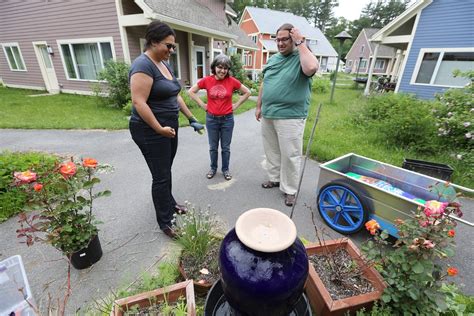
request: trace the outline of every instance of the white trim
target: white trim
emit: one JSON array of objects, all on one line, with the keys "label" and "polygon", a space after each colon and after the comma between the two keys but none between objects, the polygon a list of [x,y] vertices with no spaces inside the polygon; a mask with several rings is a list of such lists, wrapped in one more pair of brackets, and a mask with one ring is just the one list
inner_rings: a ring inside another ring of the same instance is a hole
[{"label": "white trim", "polygon": [[78,90],[68,89],[62,89],[61,91],[62,93],[73,94],[86,95],[90,96],[95,95],[93,91]]},{"label": "white trim", "polygon": [[[112,56],[113,60],[117,60],[114,46],[113,37],[101,37],[99,38],[90,38],[70,39],[66,39],[56,40],[58,47],[60,53],[61,59],[65,73],[66,79],[71,81],[94,82],[101,82],[98,80],[88,79],[70,78],[67,69],[66,64],[62,50],[61,45],[69,45],[69,50],[73,44],[84,44],[93,43],[100,44],[98,43],[108,42],[111,47]],[[76,75],[80,75],[77,68],[77,63],[74,55],[72,49],[71,52],[71,56],[73,60]],[[102,60],[102,54],[100,45],[98,45],[102,66],[103,67],[105,66]]]},{"label": "white trim", "polygon": [[125,62],[130,64],[131,62],[130,54],[129,49],[129,45],[126,31],[125,27],[121,23],[120,19],[123,15],[123,9],[122,2],[121,0],[117,0],[115,1],[116,5],[117,14],[119,25],[119,29],[123,58]]},{"label": "white trim", "polygon": [[412,35],[398,35],[396,36],[388,36],[382,39],[383,40],[379,42],[384,45],[388,44],[407,43],[411,40]]},{"label": "white trim", "polygon": [[[401,83],[403,79],[404,72],[410,53],[413,42],[414,37],[417,31],[417,29],[419,22],[421,14],[421,9],[416,16],[414,25],[413,26],[411,35],[411,39],[409,40],[406,52],[402,65],[400,69],[400,75],[397,80],[398,84],[396,85],[394,93],[398,93]],[[427,5],[433,0],[426,0],[430,2]]]},{"label": "white trim", "polygon": [[132,14],[121,16],[119,16],[119,25],[123,27],[134,26],[145,26],[149,24],[151,20],[145,17],[146,16],[142,13],[138,13],[140,14]]},{"label": "white trim", "polygon": [[4,82],[4,86],[6,87],[13,88],[26,89],[33,90],[48,91],[44,88],[46,87],[32,86],[25,85],[9,84]]},{"label": "white trim", "polygon": [[[11,42],[7,43],[1,43],[5,56],[6,59],[10,69],[10,71],[21,72],[27,72],[26,64],[25,64],[20,47],[18,42]],[[4,47],[10,47],[15,64],[16,62],[17,67],[19,66],[18,61],[17,61],[15,56],[11,47],[15,47],[17,48],[20,55],[20,58],[22,63],[24,67],[24,69],[13,69],[11,63],[11,62],[6,52],[6,48]]]},{"label": "white trim", "polygon": [[[180,55],[180,47],[179,43],[175,43],[176,46],[176,50],[175,48],[174,53],[176,53],[177,67],[177,72],[179,73],[175,73],[175,75],[176,79],[181,80],[181,72]],[[168,65],[170,65],[171,68],[171,64]],[[169,63],[169,61],[167,62]]]},{"label": "white trim", "polygon": [[[458,88],[461,86],[450,86],[444,85],[434,84],[438,71],[444,57],[444,53],[449,52],[474,52],[474,47],[463,47],[455,48],[449,47],[451,48],[423,48],[419,50],[419,52],[412,76],[410,80],[410,85],[424,86],[445,87]],[[439,53],[438,59],[434,70],[433,71],[430,81],[430,83],[417,83],[416,78],[418,75],[421,65],[425,53]]]}]

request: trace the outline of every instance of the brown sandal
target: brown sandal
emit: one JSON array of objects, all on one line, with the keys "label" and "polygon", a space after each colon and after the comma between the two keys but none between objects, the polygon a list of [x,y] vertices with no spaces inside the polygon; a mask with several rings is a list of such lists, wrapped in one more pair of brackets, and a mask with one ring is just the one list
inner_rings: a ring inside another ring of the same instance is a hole
[{"label": "brown sandal", "polygon": [[263,183],[262,182],[262,187],[266,189],[274,188],[275,187],[279,187],[280,183],[279,182],[267,181]]}]

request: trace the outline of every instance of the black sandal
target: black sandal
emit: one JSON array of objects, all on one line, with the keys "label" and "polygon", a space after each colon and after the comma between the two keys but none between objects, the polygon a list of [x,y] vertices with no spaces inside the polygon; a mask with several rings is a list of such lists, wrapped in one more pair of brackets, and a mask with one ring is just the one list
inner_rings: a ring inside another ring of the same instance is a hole
[{"label": "black sandal", "polygon": [[280,183],[279,182],[267,181],[263,183],[262,182],[262,187],[266,189],[274,188],[275,187],[279,187]]},{"label": "black sandal", "polygon": [[208,171],[207,176],[206,174],[207,179],[211,179],[215,176],[216,172],[217,171],[212,169]]}]

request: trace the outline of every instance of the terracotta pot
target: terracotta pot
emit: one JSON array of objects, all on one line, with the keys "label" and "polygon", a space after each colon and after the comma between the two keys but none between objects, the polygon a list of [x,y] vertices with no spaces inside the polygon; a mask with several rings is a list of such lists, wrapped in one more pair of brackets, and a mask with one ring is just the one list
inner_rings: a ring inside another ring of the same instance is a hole
[{"label": "terracotta pot", "polygon": [[74,268],[79,269],[83,269],[87,268],[91,266],[95,263],[101,258],[103,253],[98,235],[95,235],[90,241],[87,247],[80,250],[72,254],[71,259],[71,263]]},{"label": "terracotta pot", "polygon": [[139,294],[114,301],[114,308],[110,316],[122,316],[127,311],[137,305],[141,308],[145,308],[150,306],[152,302],[157,303],[162,302],[175,303],[179,298],[184,296],[186,299],[187,315],[194,316],[196,315],[196,311],[194,289],[192,280],[189,280],[179,283],[163,288]]},{"label": "terracotta pot", "polygon": [[[204,282],[199,282],[192,280],[194,285],[194,290],[197,296],[206,296],[208,292],[209,292],[213,284],[214,283]],[[185,272],[182,263],[181,259],[179,262],[179,266],[178,268],[181,276],[184,280],[188,280],[188,277]]]},{"label": "terracotta pot", "polygon": [[380,298],[386,286],[385,282],[379,273],[372,267],[364,263],[364,259],[356,245],[350,240],[345,237],[340,239],[325,241],[323,246],[318,243],[306,245],[306,249],[308,256],[321,253],[328,253],[342,247],[347,251],[352,258],[361,268],[362,272],[366,279],[370,281],[375,289],[375,291],[357,296],[344,298],[339,300],[333,300],[317,273],[312,264],[309,265],[309,275],[306,284],[306,292],[312,308],[317,315],[344,315],[348,312],[352,314],[363,307],[370,308],[376,300]]}]

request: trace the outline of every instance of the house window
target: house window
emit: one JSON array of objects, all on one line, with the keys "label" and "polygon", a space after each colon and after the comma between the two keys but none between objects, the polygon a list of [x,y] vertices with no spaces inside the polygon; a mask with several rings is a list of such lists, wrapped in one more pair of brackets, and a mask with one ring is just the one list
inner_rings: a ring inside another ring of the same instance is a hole
[{"label": "house window", "polygon": [[365,45],[362,45],[360,48],[360,54],[363,54],[365,49]]},{"label": "house window", "polygon": [[25,63],[24,62],[18,43],[3,43],[2,46],[9,65],[11,71],[26,71]]},{"label": "house window", "polygon": [[168,59],[169,64],[173,70],[174,74],[177,79],[181,79],[180,70],[179,51],[179,44],[175,42],[176,48],[170,55],[169,61]]},{"label": "house window", "polygon": [[317,40],[306,40],[306,43],[309,48],[314,52],[317,50]]},{"label": "house window", "polygon": [[257,35],[253,35],[252,34],[251,39],[254,43],[257,43],[257,39],[258,39]]},{"label": "house window", "polygon": [[385,60],[381,59],[377,59],[374,66],[375,69],[384,69],[385,65]]},{"label": "house window", "polygon": [[112,41],[111,37],[106,39],[90,39],[86,40],[58,41],[68,80],[96,80],[99,73],[104,67],[106,61],[114,59],[114,53],[112,49]]},{"label": "house window", "polygon": [[414,76],[416,76],[414,83],[434,85],[454,87],[461,87],[469,83],[469,79],[453,76],[453,70],[468,71],[472,71],[474,68],[474,51],[450,51],[428,52],[421,50],[418,62],[418,70]]},{"label": "house window", "polygon": [[362,68],[367,68],[367,60],[363,59],[364,60],[361,60],[359,67]]},{"label": "house window", "polygon": [[352,67],[353,60],[352,62],[352,60],[348,60],[347,63],[347,67]]},{"label": "house window", "polygon": [[276,39],[276,35],[275,34],[271,34],[273,35],[270,35],[270,39],[274,39],[272,40]]},{"label": "house window", "polygon": [[247,55],[248,59],[247,57],[247,66],[252,66],[252,55],[248,54],[250,55]]}]

